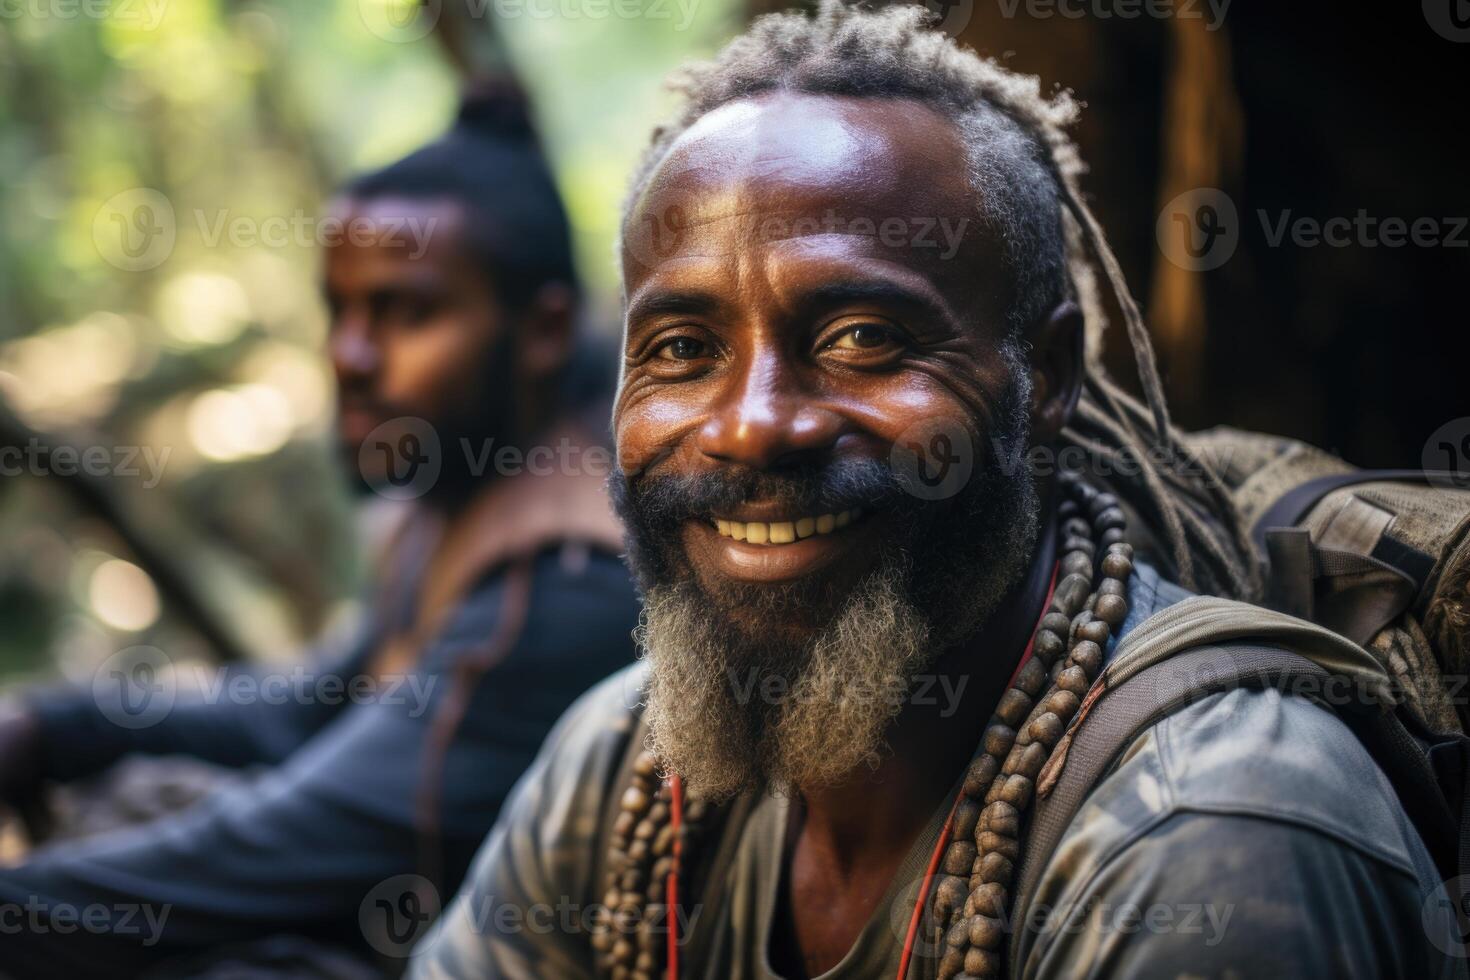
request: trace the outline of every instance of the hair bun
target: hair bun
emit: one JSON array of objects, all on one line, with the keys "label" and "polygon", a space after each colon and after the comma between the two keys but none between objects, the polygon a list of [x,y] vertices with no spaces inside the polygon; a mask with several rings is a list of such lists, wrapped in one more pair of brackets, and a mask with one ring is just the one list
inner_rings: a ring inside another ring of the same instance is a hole
[{"label": "hair bun", "polygon": [[535,140],[535,130],[532,122],[529,102],[524,91],[517,82],[507,76],[476,79],[468,83],[463,92],[456,122],[456,128],[478,135],[502,139]]}]

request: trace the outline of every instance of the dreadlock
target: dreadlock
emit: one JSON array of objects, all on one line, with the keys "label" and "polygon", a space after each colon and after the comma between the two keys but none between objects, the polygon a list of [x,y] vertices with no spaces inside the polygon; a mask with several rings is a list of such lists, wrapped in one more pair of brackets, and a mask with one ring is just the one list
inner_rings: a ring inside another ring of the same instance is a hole
[{"label": "dreadlock", "polygon": [[[763,16],[711,61],[688,66],[672,79],[672,87],[685,98],[676,119],[656,129],[635,173],[623,216],[630,214],[652,174],[677,138],[699,118],[727,103],[772,91],[916,100],[953,120],[967,148],[967,166],[984,224],[998,243],[1015,288],[1007,325],[1016,337],[1066,298],[1076,299],[1087,323],[1085,376],[1079,408],[1061,439],[1109,467],[1112,489],[1158,537],[1158,558],[1181,584],[1197,592],[1250,599],[1259,596],[1260,583],[1247,528],[1210,461],[1193,450],[1171,422],[1150,336],[1103,231],[1083,199],[1079,182],[1085,166],[1067,131],[1078,117],[1078,105],[1067,91],[1043,97],[1038,78],[1010,72],[931,27],[934,16],[922,6],[905,4],[874,10],[834,0],[822,0],[814,16],[794,12]],[[1140,403],[1109,378],[1100,360],[1106,318],[1094,282],[1099,271],[1115,297],[1134,353],[1144,400]]]}]

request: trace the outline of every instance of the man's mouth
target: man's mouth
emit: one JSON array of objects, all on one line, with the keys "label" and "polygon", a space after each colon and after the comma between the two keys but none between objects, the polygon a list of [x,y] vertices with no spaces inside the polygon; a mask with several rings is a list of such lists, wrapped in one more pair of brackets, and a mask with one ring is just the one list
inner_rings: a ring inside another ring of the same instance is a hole
[{"label": "man's mouth", "polygon": [[717,517],[713,518],[713,524],[720,535],[738,541],[761,545],[785,545],[818,535],[826,535],[845,527],[862,516],[861,509],[854,508],[834,513],[796,517],[789,520],[765,521],[745,521]]}]

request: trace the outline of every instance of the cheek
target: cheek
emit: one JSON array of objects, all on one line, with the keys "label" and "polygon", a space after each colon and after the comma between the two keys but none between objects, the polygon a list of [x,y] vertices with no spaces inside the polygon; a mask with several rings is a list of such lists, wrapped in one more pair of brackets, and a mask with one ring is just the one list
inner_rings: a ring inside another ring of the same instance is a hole
[{"label": "cheek", "polygon": [[619,466],[629,474],[639,472],[676,453],[685,437],[701,425],[715,391],[705,383],[689,382],[676,386],[659,386],[625,398],[613,423]]},{"label": "cheek", "polygon": [[426,414],[437,414],[445,407],[483,398],[484,393],[475,390],[481,377],[490,345],[482,336],[489,331],[475,330],[468,325],[454,320],[443,320],[399,333],[386,345],[382,374],[384,396],[391,401],[421,409]]}]

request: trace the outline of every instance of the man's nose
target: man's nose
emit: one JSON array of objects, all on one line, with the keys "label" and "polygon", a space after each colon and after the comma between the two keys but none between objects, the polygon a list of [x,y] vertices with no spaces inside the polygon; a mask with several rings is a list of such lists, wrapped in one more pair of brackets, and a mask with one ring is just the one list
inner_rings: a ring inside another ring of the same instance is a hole
[{"label": "man's nose", "polygon": [[823,405],[817,396],[800,385],[794,372],[774,356],[752,366],[717,400],[698,433],[697,446],[706,456],[727,463],[739,464],[758,469],[773,469],[800,464],[808,457],[819,457],[832,449],[842,431],[842,417]]},{"label": "man's nose", "polygon": [[372,377],[380,367],[381,353],[364,320],[354,317],[343,317],[332,325],[329,342],[329,353],[334,371],[340,382],[359,381]]}]

